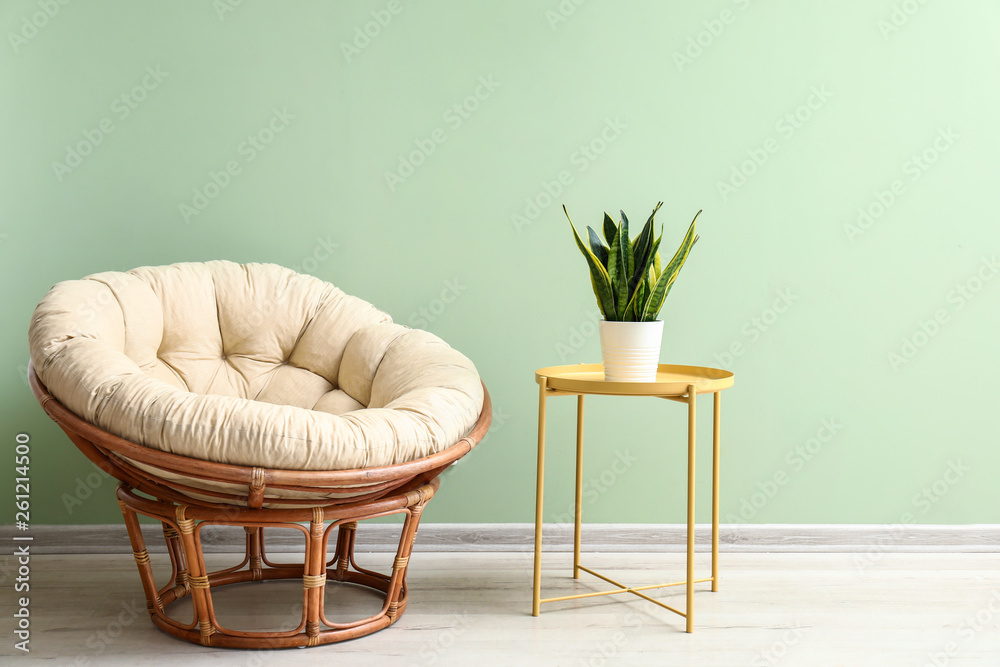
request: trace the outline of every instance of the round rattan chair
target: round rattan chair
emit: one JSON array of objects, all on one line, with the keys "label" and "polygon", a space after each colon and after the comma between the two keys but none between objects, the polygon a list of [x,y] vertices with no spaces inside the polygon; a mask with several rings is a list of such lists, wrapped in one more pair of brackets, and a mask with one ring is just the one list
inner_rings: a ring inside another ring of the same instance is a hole
[{"label": "round rattan chair", "polygon": [[[274,266],[209,262],[137,269],[123,274],[101,274],[56,285],[35,311],[31,326],[30,386],[45,411],[92,462],[121,481],[116,491],[153,623],[168,634],[203,645],[242,648],[308,647],[355,638],[384,628],[398,619],[407,605],[406,572],[421,513],[440,485],[439,475],[481,441],[491,423],[491,400],[470,361],[430,334],[392,324],[387,315],[321,281]],[[282,631],[245,631],[221,626],[213,609],[213,592],[226,584],[276,579],[302,579],[303,607],[298,627]],[[390,573],[359,568],[353,555],[358,521],[402,513],[401,537]],[[179,294],[206,281],[213,283],[219,328],[220,362],[193,351],[183,334],[198,317],[184,317],[190,294]],[[351,622],[333,622],[327,617],[325,595],[331,581],[358,584],[385,594],[377,614]],[[208,572],[202,548],[202,529],[219,525],[244,527],[246,551],[240,564]],[[161,521],[172,571],[165,585],[157,586],[137,514]],[[290,528],[302,532],[305,545],[304,564],[275,563],[265,551],[265,528]],[[235,326],[223,298],[226,282],[271,304],[269,318],[240,318]],[[129,339],[130,317],[149,317],[161,303],[163,334]],[[248,349],[274,339],[273,328],[284,328],[283,354],[264,359],[246,356]],[[195,612],[191,622],[180,622],[166,612],[169,605],[189,595]],[[323,366],[316,325],[331,344],[337,364]],[[238,369],[236,389],[217,380],[220,367]],[[195,370],[206,362],[218,365],[208,384]],[[372,465],[340,467],[338,460],[357,461],[359,456]],[[337,325],[346,312],[363,314]],[[297,461],[298,468],[265,463]],[[180,358],[197,359],[185,370]],[[173,380],[161,366],[177,372]]]}]

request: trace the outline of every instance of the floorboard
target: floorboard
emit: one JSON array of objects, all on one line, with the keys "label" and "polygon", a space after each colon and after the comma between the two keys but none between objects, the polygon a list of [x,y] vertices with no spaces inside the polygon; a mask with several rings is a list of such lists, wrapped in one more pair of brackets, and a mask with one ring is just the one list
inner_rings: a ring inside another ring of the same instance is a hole
[{"label": "floorboard", "polygon": [[[185,643],[156,630],[148,619],[132,557],[116,555],[35,555],[31,561],[31,660],[58,665],[207,665],[250,667],[297,665],[642,665],[863,667],[868,666],[999,667],[1000,659],[1000,558],[997,554],[883,553],[874,558],[851,553],[722,554],[719,593],[700,583],[695,599],[695,633],[686,634],[680,617],[633,596],[620,595],[543,605],[540,618],[530,617],[531,553],[415,553],[409,570],[410,600],[406,614],[391,628],[357,640],[329,646],[272,652],[211,649]],[[271,628],[292,622],[301,609],[301,585],[290,581],[237,585],[214,594],[220,621],[242,629]],[[683,578],[682,554],[588,554],[583,564],[629,584],[657,583]],[[556,552],[543,558],[544,597],[605,589],[607,585],[588,576],[576,581],[570,577],[571,555]],[[379,602],[365,590],[329,584],[328,613],[339,619],[370,612]],[[391,553],[359,554],[359,564],[383,567],[391,563]],[[11,619],[16,601],[8,581],[0,606],[2,617]],[[683,609],[683,588],[675,587],[653,595]],[[11,632],[6,632],[0,656],[17,656]],[[698,554],[697,576],[708,575],[708,554]],[[233,555],[210,554],[210,566],[226,565]],[[164,557],[153,559],[159,569]]]}]

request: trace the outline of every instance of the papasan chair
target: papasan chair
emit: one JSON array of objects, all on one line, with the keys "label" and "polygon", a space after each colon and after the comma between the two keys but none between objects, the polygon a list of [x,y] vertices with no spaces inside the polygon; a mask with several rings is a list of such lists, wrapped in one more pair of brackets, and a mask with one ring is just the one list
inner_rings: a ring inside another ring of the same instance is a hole
[{"label": "papasan chair", "polygon": [[[90,460],[120,481],[117,493],[153,624],[171,635],[207,646],[270,648],[312,646],[354,638],[382,629],[401,617],[407,602],[406,570],[422,510],[439,487],[439,474],[477,445],[491,424],[491,402],[472,362],[432,334],[393,323],[387,314],[321,280],[274,265],[211,261],[101,273],[55,285],[37,307],[30,322],[30,385],[41,406]],[[242,631],[221,626],[212,607],[216,589],[227,584],[274,579],[302,579],[303,607],[297,627],[278,631]],[[359,568],[353,555],[358,521],[402,513],[402,534],[390,573]],[[350,582],[385,594],[379,613],[351,622],[331,622],[326,613],[327,582]],[[215,571],[206,570],[201,529],[212,524],[244,527],[247,548],[241,564]],[[161,521],[172,570],[166,585],[157,587],[137,514]],[[305,547],[304,564],[275,563],[265,551],[265,530],[277,527],[302,531]],[[194,621],[182,623],[166,613],[167,605],[190,595]]]}]

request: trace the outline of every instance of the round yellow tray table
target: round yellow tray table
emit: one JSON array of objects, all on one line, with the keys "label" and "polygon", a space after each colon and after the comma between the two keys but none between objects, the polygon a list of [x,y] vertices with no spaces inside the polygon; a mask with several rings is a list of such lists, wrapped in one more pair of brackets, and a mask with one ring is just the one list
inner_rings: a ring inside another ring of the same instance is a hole
[{"label": "round yellow tray table", "polygon": [[[535,374],[539,389],[537,464],[533,597],[532,615],[539,616],[542,603],[622,593],[631,593],[685,617],[687,633],[693,632],[693,585],[711,580],[713,592],[718,590],[719,475],[721,409],[720,392],[734,384],[733,372],[706,367],[660,364],[654,382],[609,382],[604,380],[603,366],[599,364],[579,364],[541,368]],[[685,581],[639,586],[626,586],[582,565],[580,559],[582,504],[584,399],[586,395],[638,396],[657,397],[686,404],[688,415],[687,444],[688,449],[687,490],[687,568]],[[613,585],[618,589],[541,599],[541,558],[543,514],[546,400],[553,396],[577,396],[576,470],[573,577],[578,578],[581,570]],[[712,541],[711,577],[694,579],[695,457],[695,431],[696,399],[699,394],[714,394],[713,445]],[[676,585],[686,585],[686,611],[681,611],[647,595],[643,591]]]}]

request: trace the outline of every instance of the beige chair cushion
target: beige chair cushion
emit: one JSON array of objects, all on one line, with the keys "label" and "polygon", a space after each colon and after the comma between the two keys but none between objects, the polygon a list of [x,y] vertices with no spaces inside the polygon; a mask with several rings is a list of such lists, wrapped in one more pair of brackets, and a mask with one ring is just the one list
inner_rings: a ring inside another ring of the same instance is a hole
[{"label": "beige chair cushion", "polygon": [[30,352],[36,373],[52,394],[78,416],[111,433],[158,450],[223,463],[296,470],[337,470],[375,467],[411,461],[452,446],[470,430],[483,406],[483,389],[473,363],[432,334],[392,323],[387,314],[323,281],[274,265],[212,261],[102,273],[56,284],[37,307],[30,324]]}]

